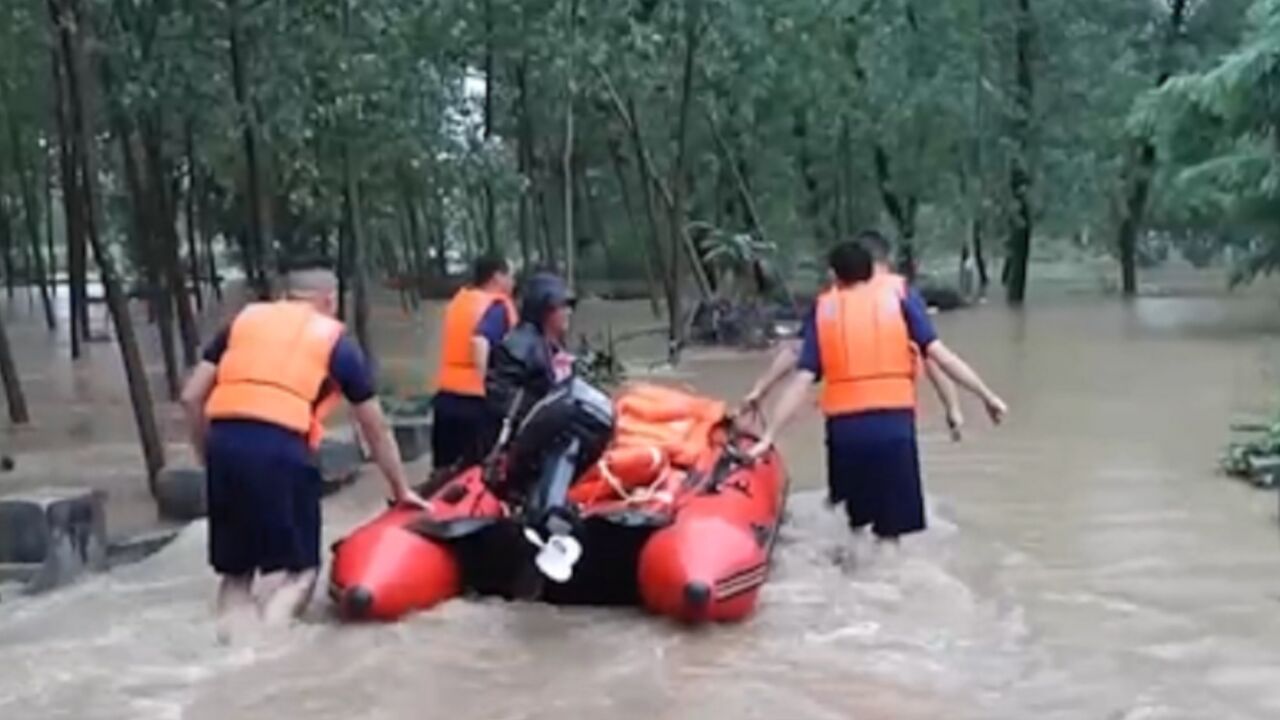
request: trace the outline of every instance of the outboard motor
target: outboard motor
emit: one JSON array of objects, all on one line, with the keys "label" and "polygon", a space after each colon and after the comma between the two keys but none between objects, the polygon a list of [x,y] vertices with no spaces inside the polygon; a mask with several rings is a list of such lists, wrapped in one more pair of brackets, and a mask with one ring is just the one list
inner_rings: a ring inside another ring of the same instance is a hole
[{"label": "outboard motor", "polygon": [[559,583],[568,580],[582,548],[572,536],[578,520],[567,503],[567,493],[573,482],[602,456],[613,434],[614,412],[611,398],[579,377],[573,377],[556,386],[529,410],[511,442],[503,495],[519,507],[527,539],[540,549],[536,561],[543,573]]}]

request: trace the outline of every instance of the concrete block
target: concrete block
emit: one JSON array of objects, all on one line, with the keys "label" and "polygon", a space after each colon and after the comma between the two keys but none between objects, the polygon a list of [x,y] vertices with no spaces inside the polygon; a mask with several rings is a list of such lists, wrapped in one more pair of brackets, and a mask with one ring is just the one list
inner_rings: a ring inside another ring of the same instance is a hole
[{"label": "concrete block", "polygon": [[404,462],[413,462],[426,455],[430,452],[431,437],[431,416],[392,416],[390,420],[396,442]]},{"label": "concrete block", "polygon": [[28,592],[39,592],[66,584],[85,572],[104,569],[106,565],[105,493],[99,490],[75,488],[49,488],[0,497],[0,563],[6,567],[6,576],[12,580],[24,580]]},{"label": "concrete block", "polygon": [[364,454],[358,442],[354,440],[342,440],[325,438],[316,452],[316,461],[324,483],[322,494],[326,496],[352,483],[357,479],[364,460]]},{"label": "concrete block", "polygon": [[197,466],[167,466],[161,470],[156,480],[157,501],[160,513],[163,517],[180,521],[190,521],[207,516],[207,488],[205,471]]}]

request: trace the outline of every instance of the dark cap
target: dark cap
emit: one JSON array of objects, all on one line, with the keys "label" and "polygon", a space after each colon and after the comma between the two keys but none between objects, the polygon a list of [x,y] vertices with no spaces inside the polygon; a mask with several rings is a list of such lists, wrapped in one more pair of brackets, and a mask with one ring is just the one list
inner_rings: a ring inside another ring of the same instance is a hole
[{"label": "dark cap", "polygon": [[521,293],[520,317],[536,322],[541,322],[550,311],[563,307],[575,307],[576,299],[560,276],[547,272],[539,272],[528,278]]}]

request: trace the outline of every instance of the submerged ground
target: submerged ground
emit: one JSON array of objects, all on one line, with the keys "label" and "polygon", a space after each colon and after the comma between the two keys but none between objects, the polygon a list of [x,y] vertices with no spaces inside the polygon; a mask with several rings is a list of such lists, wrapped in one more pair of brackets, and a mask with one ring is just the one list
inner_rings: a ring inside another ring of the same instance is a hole
[{"label": "submerged ground", "polygon": [[[573,718],[604,714],[623,720],[659,718],[1271,718],[1280,716],[1280,553],[1275,496],[1215,476],[1215,460],[1231,420],[1265,413],[1273,406],[1280,355],[1280,311],[1271,289],[1226,296],[1215,278],[1177,274],[1158,295],[1131,303],[1059,292],[1015,313],[995,304],[938,318],[943,336],[977,365],[1014,408],[1007,427],[991,431],[972,404],[967,440],[948,443],[931,403],[922,417],[922,442],[933,525],[896,563],[858,567],[835,562],[847,540],[838,519],[822,507],[822,421],[811,413],[793,426],[782,446],[796,485],[789,521],[759,616],[744,625],[691,632],[631,612],[567,610],[499,602],[460,601],[393,626],[334,625],[319,606],[311,622],[280,637],[232,649],[216,647],[208,616],[213,580],[204,565],[203,526],[192,526],[158,556],[48,596],[0,603],[0,717],[86,720],[172,718]],[[0,489],[50,482],[98,484],[112,490],[112,527],[121,534],[156,522],[140,481],[127,404],[110,345],[94,346],[92,361],[74,374],[42,333],[26,322],[22,300],[8,309],[38,425],[10,436],[20,471],[0,478]],[[384,374],[406,388],[423,381],[432,325],[387,303],[375,315]],[[730,399],[743,393],[768,356],[716,350],[695,353],[676,379]],[[328,503],[326,532],[334,538],[378,509],[380,486],[371,478]],[[587,331],[651,323],[645,304],[587,302],[579,320]],[[659,342],[639,341],[629,351],[636,357],[659,355]]]}]

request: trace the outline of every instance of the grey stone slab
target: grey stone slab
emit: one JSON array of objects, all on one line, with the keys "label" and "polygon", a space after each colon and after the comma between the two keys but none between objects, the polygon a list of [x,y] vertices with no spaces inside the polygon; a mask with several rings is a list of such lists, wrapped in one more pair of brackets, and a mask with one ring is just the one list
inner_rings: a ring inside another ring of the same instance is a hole
[{"label": "grey stone slab", "polygon": [[21,566],[35,566],[35,572],[25,580],[28,592],[39,592],[66,584],[85,572],[105,569],[107,556],[106,549],[105,492],[82,488],[45,488],[39,490],[0,497],[0,561],[12,570]]}]

